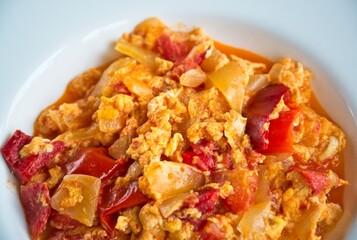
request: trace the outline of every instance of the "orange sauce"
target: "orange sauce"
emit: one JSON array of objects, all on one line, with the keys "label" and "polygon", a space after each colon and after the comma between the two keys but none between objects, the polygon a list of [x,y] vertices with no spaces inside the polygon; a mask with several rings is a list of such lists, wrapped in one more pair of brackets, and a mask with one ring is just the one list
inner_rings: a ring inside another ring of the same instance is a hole
[{"label": "orange sauce", "polygon": [[214,44],[217,49],[227,55],[232,55],[232,54],[244,59],[248,60],[252,62],[262,63],[266,64],[268,70],[272,67],[273,63],[272,61],[260,55],[244,49],[232,47],[233,46],[226,45],[222,43],[215,41]]},{"label": "orange sauce", "polygon": [[[270,60],[262,56],[247,50],[233,47],[228,45],[223,44],[219,42],[215,41],[214,44],[217,49],[227,55],[233,54],[244,59],[248,60],[252,62],[257,62],[266,64],[268,70],[272,68],[273,62]],[[311,94],[310,102],[310,106],[315,112],[333,122],[332,118],[328,114],[322,106],[318,100],[315,94]],[[343,195],[344,187],[339,187],[331,190],[329,196],[330,201],[343,205]],[[344,159],[343,152],[339,153],[339,158],[340,162],[338,166],[331,168],[340,178],[344,179]]]},{"label": "orange sauce", "polygon": [[[243,49],[234,47],[215,41],[214,44],[217,49],[227,55],[231,55],[232,54],[244,59],[248,60],[252,62],[263,63],[267,65],[267,71],[272,68],[273,63],[271,60],[253,52]],[[48,107],[58,106],[64,103],[69,103],[77,101],[81,97],[73,91],[68,86],[62,96],[54,103]],[[332,122],[331,118],[321,105],[315,95],[316,94],[312,94],[310,101],[310,107],[315,110],[318,114],[323,116]],[[342,207],[343,201],[343,187],[339,187],[331,190],[329,197],[330,201],[340,204]],[[340,178],[344,178],[344,169],[343,152],[339,154],[340,164],[332,169],[333,171],[337,173]],[[102,72],[113,62],[110,62],[97,67],[95,68]],[[37,131],[35,130],[35,136]]]},{"label": "orange sauce", "polygon": [[[315,112],[333,122],[332,118],[330,117],[326,111],[322,106],[318,100],[315,94],[312,94],[310,100],[310,107],[315,110]],[[339,188],[334,188],[330,191],[329,196],[330,201],[337,203],[343,206],[343,199],[344,187],[337,187]],[[344,156],[343,151],[338,154],[339,158],[339,165],[335,167],[332,167],[332,170],[342,179],[344,179],[345,175],[344,170]]]}]

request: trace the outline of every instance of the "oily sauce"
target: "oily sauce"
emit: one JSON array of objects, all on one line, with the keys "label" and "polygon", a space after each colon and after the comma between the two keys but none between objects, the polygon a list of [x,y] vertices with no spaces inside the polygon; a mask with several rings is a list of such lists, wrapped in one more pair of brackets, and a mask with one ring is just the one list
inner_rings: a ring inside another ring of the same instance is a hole
[{"label": "oily sauce", "polygon": [[[216,48],[227,55],[233,54],[244,59],[248,60],[252,62],[258,62],[266,64],[268,72],[271,68],[274,63],[270,60],[260,55],[241,48],[237,48],[215,41],[214,43]],[[315,94],[312,93],[311,95],[309,107],[311,107],[315,112],[333,122],[331,118],[326,111],[322,106],[318,100]],[[329,199],[333,202],[337,203],[343,207],[343,197],[344,187],[337,187],[339,188],[334,188],[330,191],[329,195]],[[340,178],[344,179],[345,176],[344,171],[344,156],[343,151],[339,153],[339,157],[340,161],[338,166],[331,168]]]},{"label": "oily sauce", "polygon": [[[227,55],[233,54],[241,58],[254,62],[264,63],[267,67],[267,71],[269,71],[274,63],[270,60],[260,55],[250,51],[243,49],[234,47],[215,41],[214,44],[217,49]],[[56,107],[64,103],[71,103],[77,101],[80,97],[75,92],[71,91],[68,86],[65,91],[61,97],[57,101],[48,107]],[[323,108],[314,94],[312,93],[310,101],[310,107],[315,110],[318,114],[323,116],[331,121],[331,118]],[[329,197],[330,200],[343,206],[343,187],[339,187],[331,190]],[[340,164],[336,167],[331,170],[337,173],[339,177],[344,178],[344,169],[343,152],[339,153]],[[109,62],[109,63],[96,67],[96,69],[102,72],[113,62]],[[35,127],[34,132],[35,136],[37,132]]]}]

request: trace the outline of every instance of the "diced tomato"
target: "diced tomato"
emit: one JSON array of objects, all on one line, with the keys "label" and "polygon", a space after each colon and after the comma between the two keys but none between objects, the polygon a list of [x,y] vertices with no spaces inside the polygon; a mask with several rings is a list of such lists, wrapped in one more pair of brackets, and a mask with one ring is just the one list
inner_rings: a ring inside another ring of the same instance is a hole
[{"label": "diced tomato", "polygon": [[19,163],[20,159],[20,157],[19,153],[23,146],[29,143],[32,139],[32,137],[26,134],[19,130],[16,130],[10,138],[5,144],[2,148],[1,151],[7,163],[11,170],[14,170],[15,166]]},{"label": "diced tomato", "polygon": [[100,212],[100,216],[103,227],[109,232],[113,232],[116,223],[117,213],[128,208],[142,205],[149,201],[148,197],[140,192],[137,181],[133,181],[135,182],[130,183],[127,188],[116,188],[113,184],[108,186],[103,189],[101,201],[99,205]]},{"label": "diced tomato", "polygon": [[187,55],[191,49],[186,42],[178,42],[171,39],[169,35],[165,34],[164,34],[157,38],[156,42],[155,49],[160,55],[162,57],[167,60],[171,61],[175,63],[176,62],[182,61]]},{"label": "diced tomato", "polygon": [[192,58],[185,59],[181,62],[176,63],[173,68],[168,74],[168,78],[169,77],[174,80],[179,80],[180,76],[184,73],[192,69],[194,69],[198,68],[200,64],[201,64],[205,57],[206,51],[201,53],[200,53],[195,56]]},{"label": "diced tomato", "polygon": [[[65,231],[59,230],[51,232],[50,236],[47,238],[45,239],[50,240],[82,240],[86,239],[101,240],[106,240],[109,238],[102,236],[104,237],[99,236],[96,234],[94,232],[93,236],[92,233],[89,231],[82,233],[81,232],[80,228],[78,231],[74,230],[73,232],[69,231]],[[112,238],[115,239],[121,239],[120,237],[118,238]]]},{"label": "diced tomato", "polygon": [[289,111],[280,112],[278,118],[270,121],[269,129],[268,134],[268,147],[260,152],[267,154],[276,153],[293,153],[293,128],[294,128],[293,124],[296,118],[300,112],[299,110],[291,110]]},{"label": "diced tomato", "polygon": [[117,176],[125,174],[131,162],[123,159],[114,160],[108,156],[107,152],[105,148],[84,148],[79,150],[72,160],[66,165],[66,169],[68,174],[84,174],[89,175],[100,178],[104,183],[114,176]]},{"label": "diced tomato", "polygon": [[72,218],[64,214],[62,214],[54,210],[52,210],[49,220],[51,227],[56,228],[54,229],[59,229],[67,231],[73,229],[74,229],[84,225],[83,224]]},{"label": "diced tomato", "polygon": [[212,142],[206,140],[202,140],[197,143],[198,144],[193,144],[191,145],[191,149],[188,150],[182,154],[183,160],[184,163],[188,164],[197,168],[203,171],[208,171],[212,170],[216,163],[216,158],[214,154],[214,152],[218,150],[218,147]]},{"label": "diced tomato", "polygon": [[46,183],[37,183],[33,182],[21,187],[20,190],[20,197],[30,229],[31,236],[36,240],[45,229],[51,211],[50,202],[50,196],[48,188]]},{"label": "diced tomato", "polygon": [[267,149],[268,145],[268,129],[266,125],[269,121],[269,116],[273,111],[275,107],[283,97],[284,101],[286,101],[289,99],[290,95],[289,88],[282,84],[273,84],[266,87],[257,92],[250,100],[247,106],[245,113],[247,120],[246,132],[250,137],[253,148],[258,151],[262,150]]},{"label": "diced tomato", "polygon": [[115,94],[124,94],[129,95],[131,94],[129,90],[123,82],[119,81],[117,82],[116,82],[112,84],[111,85],[112,89],[113,87],[114,93]]},{"label": "diced tomato", "polygon": [[219,198],[219,193],[221,192],[217,189],[209,189],[201,192],[198,197],[198,203],[196,203],[195,207],[203,214],[211,212],[215,210],[215,207],[218,202]]},{"label": "diced tomato", "polygon": [[248,166],[250,170],[254,170],[258,164],[263,162],[265,158],[265,156],[257,152],[256,151],[249,148],[245,148],[244,151],[244,155],[246,160],[248,164]]},{"label": "diced tomato", "polygon": [[235,169],[231,170],[213,172],[212,175],[213,181],[223,184],[228,180],[230,182],[234,190],[233,194],[222,200],[223,205],[229,210],[235,213],[239,213],[246,210],[253,204],[255,200],[255,196],[257,192],[258,186],[259,177],[256,171],[252,171],[243,169]]},{"label": "diced tomato", "polygon": [[182,154],[183,160],[183,162],[187,164],[195,167],[203,171],[207,171],[211,170],[214,166],[215,165],[215,161],[214,156],[206,154],[200,153],[198,153],[198,154],[191,150],[188,150]]},{"label": "diced tomato", "polygon": [[313,195],[314,194],[318,194],[324,190],[330,185],[331,181],[328,175],[328,172],[324,169],[323,168],[317,169],[304,168],[299,166],[293,166],[292,169],[301,174],[305,179],[307,183],[312,190]]},{"label": "diced tomato", "polygon": [[216,223],[209,221],[208,220],[204,227],[200,233],[200,239],[205,240],[218,240],[225,239],[226,236],[225,235],[217,225]]}]

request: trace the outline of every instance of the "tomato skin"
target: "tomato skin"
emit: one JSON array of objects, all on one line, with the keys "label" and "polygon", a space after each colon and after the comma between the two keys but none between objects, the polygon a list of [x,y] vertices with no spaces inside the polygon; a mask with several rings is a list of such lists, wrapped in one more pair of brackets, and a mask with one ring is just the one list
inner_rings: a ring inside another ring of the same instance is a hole
[{"label": "tomato skin", "polygon": [[211,171],[214,167],[216,164],[216,159],[215,152],[219,150],[219,149],[215,142],[210,141],[203,139],[198,142],[199,143],[193,144],[191,144],[191,148],[182,154],[183,160],[183,162],[187,164],[197,168],[202,171]]},{"label": "tomato skin", "polygon": [[208,189],[201,192],[198,197],[198,202],[199,203],[195,204],[195,208],[197,208],[202,214],[213,212],[215,209],[215,207],[219,200],[219,196],[220,192],[218,189]]},{"label": "tomato skin", "polygon": [[67,174],[83,174],[92,176],[100,178],[104,184],[110,180],[113,176],[117,176],[125,174],[127,170],[130,165],[131,161],[127,161],[123,159],[114,160],[107,155],[107,150],[104,148],[81,148],[77,153],[71,161],[67,163],[65,167],[67,171]]},{"label": "tomato skin", "polygon": [[329,178],[327,170],[323,167],[322,166],[318,167],[318,168],[311,165],[306,167],[298,166],[293,166],[292,169],[293,170],[301,174],[304,178],[309,186],[312,190],[312,194],[318,194],[325,190],[330,184],[331,183],[331,179]]},{"label": "tomato skin", "polygon": [[300,111],[295,109],[295,110],[280,112],[278,118],[270,121],[269,129],[267,138],[269,142],[266,149],[259,150],[260,152],[265,154],[282,153],[293,153],[294,149],[293,148],[294,139],[293,138],[293,130],[294,126],[293,124],[295,120],[300,113]]},{"label": "tomato skin", "polygon": [[50,223],[53,228],[62,230],[67,231],[83,226],[83,224],[72,218],[64,214],[62,214],[53,209],[52,208],[51,214],[49,218]]},{"label": "tomato skin", "polygon": [[225,239],[225,235],[217,225],[217,224],[210,221],[207,221],[207,222],[200,233],[200,239],[205,240],[218,240]]},{"label": "tomato skin", "polygon": [[181,61],[186,57],[190,50],[190,48],[187,43],[183,42],[179,42],[172,40],[170,36],[168,34],[164,34],[159,37],[158,37],[156,41],[155,50],[165,59],[173,62],[177,62]]},{"label": "tomato skin", "polygon": [[103,188],[101,200],[99,205],[100,217],[103,226],[110,234],[114,231],[117,218],[117,213],[128,208],[142,205],[148,202],[150,200],[147,196],[140,192],[138,184],[139,182],[135,181],[131,183],[125,188],[119,188],[115,187],[115,183],[110,185]]},{"label": "tomato skin", "polygon": [[273,111],[275,107],[279,102],[283,98],[286,102],[290,96],[290,92],[289,88],[282,84],[272,84],[274,85],[269,85],[259,91],[250,99],[244,114],[247,118],[246,133],[250,136],[251,142],[253,149],[257,151],[267,149],[268,145],[268,130],[265,125],[269,122],[269,116]]},{"label": "tomato skin", "polygon": [[225,208],[226,208],[230,211],[237,214],[248,209],[252,205],[253,205],[255,200],[255,196],[257,192],[259,180],[259,177],[256,171],[254,171],[243,169],[235,169],[231,170],[216,172],[212,173],[213,181],[223,184],[228,180],[232,186],[234,190],[233,194],[224,199],[220,200]]}]

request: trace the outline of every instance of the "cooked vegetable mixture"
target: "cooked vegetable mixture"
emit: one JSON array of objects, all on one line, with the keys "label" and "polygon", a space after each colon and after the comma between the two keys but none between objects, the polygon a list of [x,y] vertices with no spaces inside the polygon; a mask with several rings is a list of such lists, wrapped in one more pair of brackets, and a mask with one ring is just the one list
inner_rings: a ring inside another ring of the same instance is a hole
[{"label": "cooked vegetable mixture", "polygon": [[133,32],[122,36],[114,47],[121,55],[108,66],[90,69],[70,82],[64,96],[41,113],[35,123],[35,134],[31,137],[17,129],[2,148],[2,153],[10,169],[21,184],[19,194],[33,239],[175,239],[320,239],[338,220],[342,213],[342,206],[330,200],[331,189],[347,184],[333,170],[340,163],[339,154],[345,146],[345,135],[338,126],[311,109],[311,72],[300,63],[286,57],[273,63],[251,61],[219,50],[218,45],[199,28],[187,32],[173,31],[155,17],[141,22]]}]

